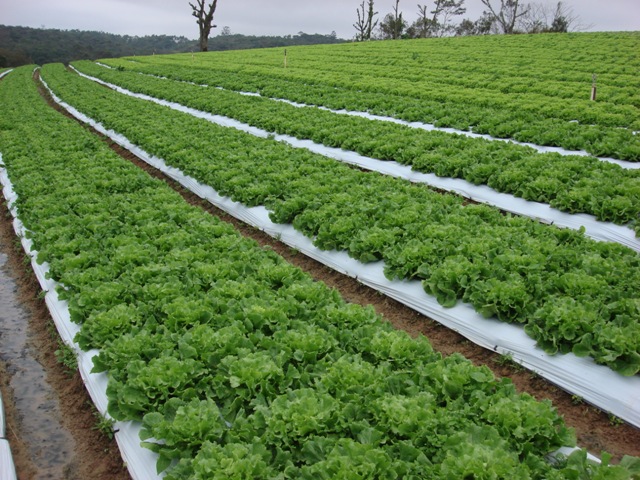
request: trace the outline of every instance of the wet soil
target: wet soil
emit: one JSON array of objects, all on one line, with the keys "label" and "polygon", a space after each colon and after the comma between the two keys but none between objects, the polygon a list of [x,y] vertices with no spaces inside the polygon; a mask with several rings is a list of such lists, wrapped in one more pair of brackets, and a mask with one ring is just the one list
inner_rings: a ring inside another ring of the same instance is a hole
[{"label": "wet soil", "polygon": [[93,479],[106,480],[129,480],[130,476],[124,466],[116,443],[95,428],[97,421],[96,412],[79,374],[64,367],[58,360],[55,353],[59,348],[59,337],[43,300],[39,298],[40,287],[26,260],[11,224],[6,204],[2,201],[0,207],[0,384],[6,419],[6,436],[10,444],[17,475],[20,480],[60,479],[77,480]]},{"label": "wet soil", "polygon": [[[47,381],[44,368],[38,360],[38,353],[29,328],[29,313],[20,301],[16,282],[7,265],[8,255],[4,252],[7,248],[3,241],[0,245],[0,304],[2,308],[0,315],[0,361],[4,367],[3,377],[12,393],[12,401],[24,435],[22,439],[28,448],[30,456],[40,473],[41,478],[63,478],[63,471],[75,447],[73,438],[60,424],[60,411],[55,392]],[[49,448],[53,444],[57,448]]]},{"label": "wet soil", "polygon": [[[92,130],[97,135],[101,136],[112,149],[150,174],[163,180],[182,195],[186,201],[233,224],[242,234],[270,247],[290,262],[305,270],[315,278],[338,290],[346,300],[363,305],[372,305],[389,323],[414,335],[424,335],[429,338],[434,348],[445,355],[459,352],[478,365],[487,365],[498,376],[510,377],[520,391],[528,393],[539,399],[549,399],[564,417],[567,424],[576,430],[579,445],[598,456],[603,450],[613,454],[616,461],[624,455],[640,456],[640,429],[620,422],[594,407],[587,405],[534,374],[503,361],[502,357],[468,341],[463,337],[401,304],[303,255],[263,233],[233,218],[201,199],[98,133]],[[57,397],[61,425],[70,432],[73,442],[63,441],[63,448],[69,461],[63,468],[63,478],[129,479],[115,444],[95,429],[96,420],[89,398],[77,373],[71,377],[57,361],[54,353],[58,346],[51,333],[51,321],[43,302],[38,299],[39,287],[34,277],[23,264],[23,254],[15,246],[15,236],[4,213],[0,217],[0,250],[8,257],[0,277],[8,269],[15,278],[19,306],[27,311],[29,326],[28,341],[33,343],[39,361],[44,367],[46,377]],[[21,408],[6,374],[13,367],[7,368],[0,360],[0,384],[7,413],[8,433],[19,477],[24,479],[51,478],[35,461],[38,445],[32,445],[21,418]],[[2,212],[7,208],[1,205]]]}]

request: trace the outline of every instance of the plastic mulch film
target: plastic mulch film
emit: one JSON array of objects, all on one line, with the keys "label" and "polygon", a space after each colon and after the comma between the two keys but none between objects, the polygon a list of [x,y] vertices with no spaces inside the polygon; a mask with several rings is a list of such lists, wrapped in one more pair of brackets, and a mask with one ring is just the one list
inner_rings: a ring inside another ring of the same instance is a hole
[{"label": "plastic mulch film", "polygon": [[[445,127],[438,127],[432,124],[420,122],[411,122],[393,117],[372,114],[367,112],[342,109],[338,110],[316,105],[297,102],[282,98],[264,96],[259,93],[234,90],[222,87],[202,84],[200,86],[222,90],[226,90],[240,95],[264,98],[268,100],[286,103],[295,107],[304,108],[316,108],[338,114],[363,118],[371,120],[390,122],[416,129],[428,131],[436,131],[466,136],[472,138],[479,138],[492,141],[497,141],[529,147],[541,153],[556,153],[565,156],[589,156],[604,162],[614,163],[626,169],[640,169],[640,162],[635,163],[617,159],[604,157],[596,157],[583,150],[567,150],[561,147],[543,146],[531,143],[505,138],[499,138],[486,134],[479,134],[472,131]],[[169,80],[169,78],[151,74],[141,73],[142,75]],[[113,69],[113,67],[97,61],[96,64],[108,69]],[[98,79],[82,74],[74,68],[80,74],[97,81]],[[194,82],[184,81],[184,83],[196,85]]]},{"label": "plastic mulch film", "polygon": [[249,208],[220,196],[211,187],[203,185],[174,168],[167,166],[162,159],[154,157],[132,144],[123,136],[111,131],[57,99],[68,111],[81,120],[91,125],[156,168],[173,178],[188,189],[239,219],[266,232],[311,257],[342,273],[358,279],[362,283],[372,287],[456,331],[477,344],[503,354],[509,354],[519,363],[569,392],[600,408],[613,414],[640,428],[640,376],[625,377],[604,366],[595,364],[590,358],[579,358],[572,354],[550,356],[535,346],[535,341],[526,335],[521,327],[482,317],[471,306],[460,303],[452,308],[443,308],[436,299],[426,294],[419,281],[388,281],[383,273],[383,263],[363,264],[351,258],[344,252],[327,252],[316,248],[308,238],[293,229],[292,225],[278,225],[270,221],[267,210],[263,207]]},{"label": "plastic mulch film", "polygon": [[[326,146],[307,140],[302,140],[286,135],[274,135],[274,139],[288,144],[296,148],[303,148],[315,153],[366,169],[417,183],[421,183],[461,195],[474,201],[494,206],[504,211],[531,218],[544,223],[577,230],[584,228],[586,235],[595,240],[617,242],[640,253],[640,241],[632,229],[611,223],[598,221],[592,214],[570,214],[555,209],[544,203],[530,201],[508,194],[498,192],[485,185],[475,185],[462,179],[448,178],[414,171],[410,167],[391,161],[384,161],[363,156],[354,152]],[[175,103],[136,93],[78,72],[82,76],[107,86],[121,93],[156,103],[226,127],[231,127],[262,138],[269,137],[270,133],[229,118],[200,111]],[[76,117],[93,125],[94,122],[61,100],[49,89],[54,99]]]},{"label": "plastic mulch film", "polygon": [[111,131],[61,102],[73,115],[92,126],[148,163],[180,183],[186,188],[246,223],[262,230],[290,246],[334,269],[349,276],[395,299],[457,332],[477,344],[502,354],[510,354],[513,359],[561,388],[610,413],[640,428],[640,376],[625,377],[604,366],[595,364],[591,358],[579,358],[572,354],[550,356],[535,346],[535,341],[526,335],[522,327],[492,319],[486,319],[469,305],[460,302],[453,308],[443,308],[435,298],[425,293],[419,281],[390,281],[383,275],[384,263],[363,264],[348,256],[345,252],[323,251],[315,247],[309,239],[297,231],[290,225],[275,224],[269,219],[268,212],[264,207],[246,207],[218,194],[212,188],[184,175],[177,169],[167,166],[163,160],[152,156],[134,145],[121,135]]},{"label": "plastic mulch film", "polygon": [[[413,295],[424,297],[424,293],[418,285],[410,285],[411,282],[389,282],[382,273],[383,264],[363,265],[341,252],[323,252],[312,245],[310,240],[297,232],[289,225],[274,225],[268,218],[268,212],[262,207],[248,208],[219,195],[210,187],[203,185],[172,168],[166,166],[162,160],[152,157],[132,145],[121,136],[109,131],[109,136],[153,166],[161,170],[195,193],[247,223],[262,229],[270,235],[280,237],[283,242],[343,273],[357,278],[361,282],[397,298],[403,297],[407,304],[428,315],[436,316],[414,299]],[[14,228],[26,253],[31,256],[31,265],[45,294],[45,301],[62,339],[75,350],[78,356],[78,368],[88,391],[98,411],[107,417],[107,373],[91,374],[92,358],[98,351],[83,352],[72,340],[79,327],[71,322],[67,302],[59,300],[56,291],[57,283],[45,277],[49,267],[46,262],[40,265],[36,263],[37,252],[31,249],[31,241],[25,237],[25,228],[17,217],[17,212],[12,206],[17,198],[0,158],[0,182],[3,186],[3,193],[14,217]],[[139,435],[141,425],[137,422],[116,422],[114,426],[115,435],[121,455],[132,477],[136,480],[157,480],[163,477],[155,473],[157,455],[141,446]],[[515,347],[518,342],[516,338],[512,343],[494,346],[499,351],[512,352],[515,359],[527,365],[526,359],[520,358],[520,349]],[[487,331],[509,327],[500,323],[481,319],[488,324]],[[494,330],[490,344],[502,341]],[[466,308],[467,314],[475,320],[476,315],[472,309]],[[434,300],[433,311],[443,310]],[[104,128],[94,122],[94,126],[106,133]],[[572,377],[574,373],[566,371],[564,377]],[[567,453],[574,449],[560,449],[561,453]],[[610,385],[611,389],[618,389],[618,385]],[[562,370],[563,365],[557,365],[556,369]],[[0,460],[5,452],[0,449]],[[7,480],[12,480],[16,477],[7,476]],[[592,461],[598,459],[589,454]],[[404,291],[406,295],[397,295]],[[1,474],[6,473],[0,469]]]},{"label": "plastic mulch film", "polygon": [[2,401],[2,397],[0,394],[0,438],[2,439],[6,437],[6,423],[4,410],[4,406]]},{"label": "plastic mulch film", "polygon": [[[17,198],[0,157],[0,183],[3,187],[3,194],[14,218],[13,226],[25,252],[31,257],[31,266],[45,295],[45,302],[62,340],[76,352],[78,359],[78,368],[86,388],[94,404],[101,415],[108,417],[107,408],[108,401],[106,393],[107,381],[107,373],[96,374],[91,372],[93,366],[92,357],[97,354],[96,350],[85,352],[72,340],[80,327],[71,321],[67,302],[59,299],[55,288],[60,285],[45,276],[49,268],[47,263],[40,264],[36,263],[37,251],[32,250],[32,241],[25,237],[25,228],[19,218],[13,205]],[[139,436],[140,424],[133,422],[115,422],[114,427],[115,437],[122,457],[126,464],[130,474],[136,480],[157,480],[161,478],[156,472],[157,455],[141,446]],[[2,444],[0,442],[0,480],[5,480],[4,473]],[[14,477],[7,476],[6,480],[13,480]]]},{"label": "plastic mulch film", "polygon": [[15,467],[9,443],[6,439],[0,437],[0,480],[16,480],[17,478]]},{"label": "plastic mulch film", "polygon": [[266,97],[256,93],[248,92],[235,92],[243,95],[252,96],[257,96],[271,100],[286,103],[296,107],[312,107],[338,114],[394,123],[413,128],[428,131],[436,131],[466,136],[472,138],[478,138],[492,141],[496,141],[529,147],[540,153],[555,153],[565,156],[589,156],[608,163],[614,163],[626,169],[640,169],[640,163],[636,163],[607,157],[596,157],[583,150],[567,150],[561,147],[543,146],[531,143],[518,141],[511,139],[497,138],[487,134],[480,134],[465,130],[459,130],[454,128],[442,127],[436,127],[436,125],[419,122],[411,122],[391,117],[371,114],[366,112],[352,111],[344,109],[338,110],[332,109],[322,106],[317,106],[290,101],[290,100]]},{"label": "plastic mulch film", "polygon": [[[345,252],[319,250],[311,240],[295,230],[291,225],[274,224],[269,218],[269,212],[263,207],[246,207],[216,193],[213,189],[160,164],[154,164],[160,169],[189,189],[240,220],[258,228],[308,256],[377,290],[456,331],[477,344],[503,354],[509,354],[525,367],[536,372],[558,386],[615,415],[635,425],[640,427],[640,377],[625,377],[604,366],[598,365],[588,358],[579,358],[572,354],[550,356],[535,346],[535,341],[526,335],[522,327],[482,317],[470,305],[459,303],[453,308],[442,307],[435,298],[426,294],[419,281],[389,281],[383,274],[384,262],[363,264],[352,258]],[[159,159],[149,159],[156,163]],[[137,149],[134,154],[141,155]]]},{"label": "plastic mulch film", "polygon": [[[0,394],[0,480],[12,480],[17,479],[14,464],[9,443],[6,439],[6,420],[2,398]],[[2,157],[0,153],[0,169],[3,169]]]}]

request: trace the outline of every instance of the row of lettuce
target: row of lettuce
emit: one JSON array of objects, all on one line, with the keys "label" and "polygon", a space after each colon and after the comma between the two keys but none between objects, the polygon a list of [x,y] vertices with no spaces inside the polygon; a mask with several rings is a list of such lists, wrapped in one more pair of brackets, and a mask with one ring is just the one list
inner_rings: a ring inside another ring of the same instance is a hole
[{"label": "row of lettuce", "polygon": [[[619,95],[625,99],[613,104],[605,100],[590,102],[591,74],[583,72],[582,99],[564,98],[543,94],[500,91],[500,86],[492,83],[486,88],[458,86],[447,81],[447,69],[438,80],[431,80],[431,70],[438,61],[428,61],[413,68],[411,58],[396,59],[394,67],[370,65],[387,57],[396,58],[397,51],[387,41],[379,45],[358,46],[361,55],[370,59],[363,65],[353,64],[350,57],[342,62],[341,57],[357,46],[325,46],[317,48],[316,62],[306,67],[303,58],[297,64],[290,59],[288,68],[282,68],[281,50],[271,50],[260,53],[229,52],[225,55],[175,55],[167,58],[141,57],[104,61],[115,67],[249,92],[337,109],[345,108],[465,130],[542,145],[557,146],[572,150],[585,150],[594,155],[636,161],[640,159],[640,139],[634,132],[640,129],[637,89],[632,88]],[[415,53],[423,49],[424,56],[437,49],[431,42],[414,43]],[[535,76],[525,81],[532,85],[548,82]],[[495,66],[485,61],[483,74],[490,75]],[[314,49],[291,51],[288,56],[293,58]],[[521,45],[523,55],[526,59],[532,51]],[[600,94],[617,87],[599,86]],[[581,67],[579,63],[565,65],[564,70]],[[405,45],[407,52],[411,51],[410,42]],[[629,83],[638,82],[628,75]],[[613,48],[617,48],[614,40],[609,40]],[[632,57],[629,62],[639,68]],[[396,73],[391,76],[387,73],[390,69]],[[464,39],[452,39],[455,43]]]},{"label": "row of lettuce", "polygon": [[[491,50],[501,48],[486,39],[464,39],[442,40],[430,39],[426,45],[424,41],[408,42],[393,50],[393,45],[355,46],[345,46],[338,49],[297,49],[289,52],[288,66],[307,73],[312,70],[350,76],[383,78],[390,81],[403,80],[418,82],[427,89],[434,89],[446,84],[461,89],[472,89],[481,93],[498,94],[534,94],[546,98],[583,100],[587,98],[592,79],[592,74],[620,61],[608,57],[606,65],[600,65],[590,72],[586,65],[564,60],[561,67],[552,63],[541,68],[541,62],[548,61],[553,52],[547,49],[542,51],[542,57],[532,58],[531,53],[541,46],[532,44],[517,45],[521,39],[510,39],[506,41],[511,47],[507,51]],[[630,105],[640,106],[640,98],[635,90],[640,83],[633,77],[630,67],[627,74],[608,71],[599,79],[606,86],[600,96],[602,101],[616,105]],[[473,54],[460,46],[466,42],[469,48],[479,48],[481,43],[486,43],[483,57],[471,62],[469,56]],[[526,61],[522,61],[523,52],[518,47],[528,50]],[[337,50],[341,53],[328,62],[327,55],[335,54]],[[628,50],[620,54],[630,57],[635,53]],[[571,71],[578,66],[582,71]],[[261,62],[264,67],[269,63]]]},{"label": "row of lettuce", "polygon": [[634,131],[639,129],[637,107],[613,107],[599,103],[595,106],[588,105],[581,109],[575,100],[569,100],[561,112],[554,99],[548,106],[526,96],[513,105],[509,96],[501,101],[493,100],[485,93],[473,90],[466,94],[453,87],[438,88],[436,92],[417,89],[414,82],[407,82],[406,89],[399,90],[398,82],[391,82],[392,88],[385,79],[372,79],[349,86],[326,81],[310,74],[296,79],[292,73],[273,73],[274,67],[254,67],[250,71],[226,69],[216,64],[208,65],[207,57],[194,67],[185,58],[174,64],[157,65],[155,61],[118,59],[101,61],[113,67],[236,90],[258,93],[264,96],[283,99],[336,109],[344,109],[394,117],[411,122],[417,121],[443,128],[451,128],[541,145],[562,147],[568,150],[584,150],[594,155],[636,161],[640,160],[640,141]]},{"label": "row of lettuce", "polygon": [[[594,72],[603,87],[601,97],[605,102],[640,105],[637,89],[640,83],[634,71],[637,61],[637,48],[640,40],[637,32],[621,32],[539,36],[454,38],[445,38],[399,42],[380,42],[365,44],[343,44],[336,48],[324,45],[307,48],[288,48],[288,66],[298,70],[337,71],[354,75],[369,75],[492,90],[507,93],[539,93],[549,97],[585,99],[585,83],[590,86]],[[282,65],[282,49],[228,53],[224,63],[259,65]],[[618,56],[611,56],[611,44],[616,44]],[[326,60],[332,54],[331,62]]]},{"label": "row of lettuce", "polygon": [[[459,355],[441,358],[424,338],[413,339],[382,322],[371,309],[346,303],[337,293],[236,232],[232,227],[188,204],[171,189],[117,156],[101,140],[47,106],[37,93],[29,68],[20,68],[0,82],[0,151],[17,195],[18,212],[39,252],[37,261],[50,263],[50,277],[59,282],[61,298],[67,299],[72,319],[83,326],[77,340],[83,349],[98,348],[94,371],[108,373],[109,412],[115,419],[143,421],[142,439],[159,454],[158,470],[168,469],[166,479],[281,478],[474,478],[575,478],[587,471],[595,478],[629,478],[638,460],[627,457],[616,467],[589,465],[582,450],[552,467],[543,456],[562,445],[572,445],[574,438],[550,404],[516,392],[508,379],[496,379],[485,367],[475,367]],[[223,145],[230,139],[221,132],[208,131],[210,140]],[[48,68],[52,82],[61,73]]]},{"label": "row of lettuce", "polygon": [[[430,39],[398,43],[391,42],[294,48],[287,49],[287,68],[292,70],[292,77],[318,75],[323,83],[346,85],[372,77],[389,81],[411,81],[427,90],[433,90],[446,85],[499,97],[528,94],[536,98],[561,100],[570,99],[580,101],[589,100],[594,73],[599,87],[598,99],[602,102],[619,107],[640,106],[640,97],[637,91],[640,84],[634,73],[637,63],[638,32],[611,36],[599,34],[541,38],[523,37],[481,38]],[[206,60],[229,69],[249,71],[257,67],[283,67],[282,49],[268,49],[263,51],[228,52]],[[165,56],[159,61],[171,63],[179,58],[184,64],[185,56]],[[619,57],[611,56],[608,51],[614,43],[619,49]],[[578,50],[591,49],[592,58],[587,60]],[[602,55],[597,55],[592,49],[598,42]],[[482,49],[482,55],[473,58],[473,49]],[[191,65],[198,64],[196,58],[189,58]],[[145,62],[147,58],[135,57],[135,61]],[[335,79],[331,75],[343,77]]]},{"label": "row of lettuce", "polygon": [[622,245],[588,240],[581,232],[557,228],[503,213],[486,205],[469,205],[457,196],[435,192],[424,186],[374,173],[363,172],[336,161],[268,139],[259,138],[110,90],[66,70],[62,65],[46,65],[41,74],[58,96],[106,127],[126,136],[130,141],[222,194],[248,206],[265,205],[275,223],[289,223],[313,240],[318,248],[343,250],[362,262],[385,260],[385,274],[391,279],[421,279],[425,290],[445,306],[453,306],[459,299],[472,304],[481,314],[521,324],[545,351],[589,356],[626,376],[640,372],[640,306],[637,287],[640,283],[640,255]]},{"label": "row of lettuce", "polygon": [[415,170],[444,177],[462,178],[474,184],[487,185],[498,191],[515,195],[529,200],[547,203],[557,209],[571,213],[590,213],[600,220],[630,225],[640,232],[640,170],[631,170],[590,157],[564,156],[554,153],[541,154],[528,147],[440,132],[419,130],[398,124],[342,115],[315,108],[298,108],[289,104],[259,97],[243,95],[230,91],[201,87],[193,84],[105,68],[88,61],[73,64],[82,72],[137,93],[141,93],[204,111],[229,117],[262,129],[356,152],[362,155],[384,160],[392,160],[410,166]]}]

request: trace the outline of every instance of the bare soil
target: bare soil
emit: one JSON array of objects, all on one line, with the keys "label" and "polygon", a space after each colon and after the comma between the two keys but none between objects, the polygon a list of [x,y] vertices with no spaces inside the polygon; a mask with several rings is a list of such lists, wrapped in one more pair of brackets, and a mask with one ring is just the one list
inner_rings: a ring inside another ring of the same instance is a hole
[{"label": "bare soil", "polygon": [[[473,344],[457,333],[389,298],[305,256],[258,230],[244,224],[208,203],[93,130],[117,153],[154,176],[163,180],[178,192],[190,203],[234,225],[242,234],[270,247],[290,262],[307,272],[315,278],[338,290],[347,301],[371,306],[396,328],[405,330],[414,336],[423,335],[429,338],[435,350],[446,356],[458,351],[477,365],[486,365],[498,376],[511,378],[519,391],[526,392],[539,399],[549,399],[564,418],[566,423],[576,431],[579,445],[596,455],[606,451],[614,455],[614,461],[625,455],[640,456],[640,429],[621,422],[596,408],[581,402],[537,375],[505,362],[500,355]],[[125,479],[129,477],[122,463],[116,444],[95,429],[96,419],[89,398],[78,374],[69,377],[67,370],[57,362],[54,352],[58,347],[50,332],[51,320],[43,302],[38,299],[39,287],[33,275],[23,265],[23,252],[14,246],[15,236],[4,213],[0,219],[0,243],[10,246],[9,265],[19,284],[20,300],[30,313],[29,325],[33,332],[33,340],[41,354],[41,360],[47,372],[48,379],[58,395],[63,425],[75,439],[75,449],[65,477],[71,479]],[[20,422],[12,402],[12,396],[3,367],[0,362],[0,384],[9,424],[8,433],[19,477],[23,479],[39,478],[37,469],[29,457],[29,449],[22,439]],[[60,109],[43,93],[53,108]]]},{"label": "bare soil", "polygon": [[[77,371],[72,372],[58,361],[54,351],[59,349],[59,338],[44,301],[39,298],[40,286],[31,269],[25,262],[25,254],[17,242],[5,202],[1,201],[0,208],[0,250],[8,258],[0,274],[3,280],[10,278],[16,285],[15,298],[24,314],[20,317],[27,321],[27,342],[22,357],[33,354],[35,362],[43,367],[49,389],[34,389],[29,398],[40,405],[16,405],[16,396],[11,383],[17,366],[0,360],[0,388],[4,405],[7,425],[7,438],[10,444],[17,473],[19,480],[42,479],[46,478],[76,480],[94,479],[105,480],[127,480],[131,478],[123,463],[115,440],[111,440],[96,428],[97,422],[96,411]],[[53,419],[63,431],[52,431],[48,425]],[[34,426],[43,429],[44,435],[34,435]],[[7,325],[0,325],[0,334],[7,331]],[[27,371],[18,373],[27,377],[32,374]]]}]

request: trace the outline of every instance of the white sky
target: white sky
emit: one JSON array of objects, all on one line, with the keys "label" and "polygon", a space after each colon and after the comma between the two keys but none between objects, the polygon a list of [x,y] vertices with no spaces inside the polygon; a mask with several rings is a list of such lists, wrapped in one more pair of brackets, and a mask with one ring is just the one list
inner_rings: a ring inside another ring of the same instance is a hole
[{"label": "white sky", "polygon": [[[138,35],[162,34],[184,36],[194,39],[198,37],[198,29],[187,0],[0,0],[0,24],[64,29],[93,30],[119,34]],[[362,0],[219,0],[214,22],[220,27],[213,31],[211,36],[217,35],[223,26],[229,26],[232,32],[250,35],[293,35],[299,32],[328,34],[335,30],[340,38],[351,39],[355,33],[356,11]],[[564,0],[565,4],[571,6],[583,25],[590,25],[589,31],[601,31],[640,30],[640,0]],[[417,3],[431,7],[434,0],[400,0],[400,8],[409,23],[417,18]],[[466,0],[467,13],[463,18],[477,19],[484,10],[480,0]],[[394,0],[375,0],[375,7],[381,18],[392,10]],[[534,0],[540,2],[555,5],[555,0]]]}]

